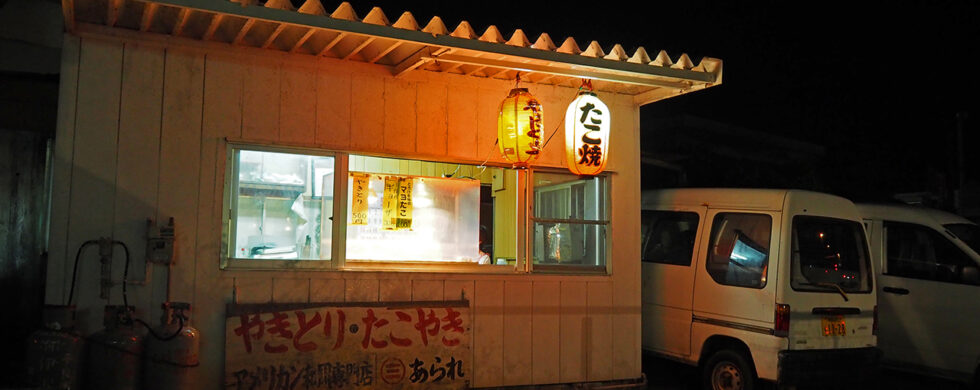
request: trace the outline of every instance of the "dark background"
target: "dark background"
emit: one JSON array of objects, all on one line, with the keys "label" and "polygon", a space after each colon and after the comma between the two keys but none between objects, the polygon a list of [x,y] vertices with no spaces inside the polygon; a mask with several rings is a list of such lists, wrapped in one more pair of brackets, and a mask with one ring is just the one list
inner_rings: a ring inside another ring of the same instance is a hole
[{"label": "dark background", "polygon": [[[595,39],[607,53],[619,42],[630,55],[641,45],[653,57],[663,49],[674,59],[686,52],[696,64],[705,56],[724,60],[724,79],[720,86],[646,105],[641,110],[643,152],[659,158],[678,150],[663,150],[664,143],[678,146],[660,123],[680,115],[694,116],[734,127],[735,134],[752,133],[739,147],[742,157],[772,153],[774,147],[754,149],[752,139],[769,136],[805,142],[822,147],[823,152],[807,159],[807,164],[762,164],[747,172],[720,169],[740,162],[698,152],[698,148],[684,147],[686,180],[680,182],[663,174],[644,174],[644,189],[676,185],[712,186],[793,187],[826,191],[861,201],[893,199],[895,193],[928,192],[948,198],[959,186],[956,136],[958,111],[970,115],[964,123],[965,178],[977,180],[980,162],[974,155],[980,138],[977,134],[978,99],[973,96],[978,86],[973,55],[977,52],[980,23],[978,2],[956,1],[813,3],[762,1],[747,5],[730,2],[567,2],[351,1],[356,13],[362,18],[375,6],[380,6],[392,23],[405,11],[411,11],[421,27],[437,14],[451,31],[464,19],[480,34],[494,24],[508,39],[515,29],[522,29],[532,42],[546,32],[558,46],[570,35],[583,48]],[[699,137],[697,142],[707,146],[713,138]],[[323,2],[329,13],[336,5]],[[952,206],[948,200],[935,206]]]}]

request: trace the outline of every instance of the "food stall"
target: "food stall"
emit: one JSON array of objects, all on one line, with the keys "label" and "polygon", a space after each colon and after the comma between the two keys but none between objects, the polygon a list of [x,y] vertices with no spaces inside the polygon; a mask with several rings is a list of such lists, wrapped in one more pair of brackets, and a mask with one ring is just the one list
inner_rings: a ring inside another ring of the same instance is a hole
[{"label": "food stall", "polygon": [[[532,42],[520,29],[506,37],[493,26],[478,34],[466,21],[451,30],[436,16],[422,25],[407,11],[392,22],[379,7],[360,17],[347,2],[330,11],[318,0],[307,0],[297,9],[288,0],[63,0],[66,23],[54,165],[46,303],[75,305],[79,329],[88,334],[101,328],[104,305],[132,305],[134,316],[155,324],[161,302],[189,302],[189,322],[200,332],[199,363],[187,368],[197,389],[268,387],[285,376],[302,388],[488,387],[566,383],[631,383],[641,379],[640,328],[640,106],[721,83],[722,61],[623,49],[539,36]],[[84,243],[101,238],[125,244],[126,252],[118,250],[82,250]]]}]

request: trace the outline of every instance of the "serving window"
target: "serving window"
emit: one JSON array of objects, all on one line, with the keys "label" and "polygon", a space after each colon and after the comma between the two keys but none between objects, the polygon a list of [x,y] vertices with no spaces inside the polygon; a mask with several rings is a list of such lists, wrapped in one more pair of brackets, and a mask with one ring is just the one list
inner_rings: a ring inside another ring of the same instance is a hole
[{"label": "serving window", "polygon": [[227,219],[227,256],[231,258],[257,260],[331,260],[331,224],[322,222],[332,220],[333,182],[336,162],[334,156],[265,150],[232,149],[228,161],[231,170],[230,193],[226,200],[230,205],[230,214]]},{"label": "serving window", "polygon": [[[535,172],[527,182],[527,171],[498,167],[401,159],[328,152],[310,149],[229,144],[227,158],[222,267],[241,269],[321,268],[328,269],[367,268],[481,272],[546,271],[564,270],[605,272],[608,222],[608,196],[604,177],[583,178],[565,173]],[[534,212],[525,220],[520,210],[533,200]],[[527,258],[518,254],[527,246]]]}]

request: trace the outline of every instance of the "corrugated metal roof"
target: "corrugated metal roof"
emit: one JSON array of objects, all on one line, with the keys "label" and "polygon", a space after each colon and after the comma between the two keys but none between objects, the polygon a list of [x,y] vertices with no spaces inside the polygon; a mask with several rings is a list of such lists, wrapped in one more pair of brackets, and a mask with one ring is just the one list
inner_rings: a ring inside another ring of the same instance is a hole
[{"label": "corrugated metal roof", "polygon": [[642,104],[721,84],[722,60],[705,57],[696,64],[685,54],[672,58],[662,49],[653,58],[642,46],[630,54],[619,44],[614,44],[608,52],[595,40],[582,47],[571,36],[558,45],[544,32],[532,42],[520,28],[507,37],[492,25],[479,35],[466,20],[450,31],[437,15],[422,26],[410,12],[403,12],[393,23],[380,7],[375,7],[362,19],[346,1],[329,13],[319,0],[307,0],[298,9],[288,0],[62,0],[68,29],[83,29],[95,25],[240,46],[327,57],[388,66],[396,76],[416,70],[452,73],[511,81],[519,76],[523,82],[579,87],[581,78],[592,79],[597,90],[633,95],[638,104]]}]

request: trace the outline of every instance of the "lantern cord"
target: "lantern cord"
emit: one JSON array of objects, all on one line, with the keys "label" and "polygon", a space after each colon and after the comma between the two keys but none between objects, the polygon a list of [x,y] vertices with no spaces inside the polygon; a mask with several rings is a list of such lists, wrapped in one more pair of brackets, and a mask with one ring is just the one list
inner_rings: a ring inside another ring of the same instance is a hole
[{"label": "lantern cord", "polygon": [[557,132],[557,130],[561,127],[564,122],[563,120],[562,122],[557,125],[554,129],[551,134],[542,146],[541,149],[544,149],[553,137]]},{"label": "lantern cord", "polygon": [[486,164],[488,162],[489,158],[493,151],[497,146],[499,142],[499,139],[496,139],[493,146],[491,147],[486,156],[484,160],[480,165],[481,169],[480,173],[481,177],[482,175],[485,171],[487,167]]},{"label": "lantern cord", "polygon": [[443,173],[443,177],[450,178],[452,178],[458,171],[460,167],[460,164],[457,164],[457,166],[455,170],[451,173],[447,174]]},{"label": "lantern cord", "polygon": [[[557,132],[557,131],[564,123],[564,118],[554,129],[540,149],[544,149],[548,144],[553,137]],[[587,83],[591,91],[591,80]],[[574,101],[577,96],[567,103],[570,104]],[[586,79],[583,79],[583,87],[586,83]],[[581,91],[582,87],[580,87]]]}]

